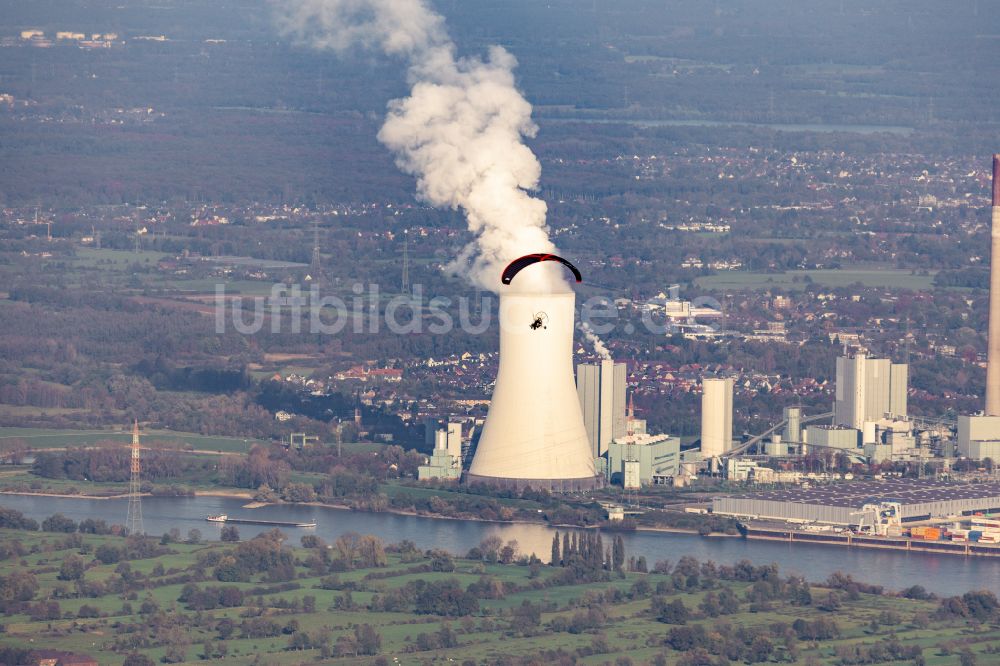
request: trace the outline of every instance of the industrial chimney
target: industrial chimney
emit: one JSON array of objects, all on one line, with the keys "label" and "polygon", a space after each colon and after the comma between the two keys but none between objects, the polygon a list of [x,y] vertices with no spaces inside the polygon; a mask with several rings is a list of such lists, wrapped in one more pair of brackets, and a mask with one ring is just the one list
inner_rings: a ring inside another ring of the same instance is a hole
[{"label": "industrial chimney", "polygon": [[993,155],[992,185],[991,252],[989,314],[988,335],[986,393],[985,415],[990,416],[1000,416],[1000,154]]},{"label": "industrial chimney", "polygon": [[1000,459],[1000,154],[993,154],[992,197],[990,291],[987,351],[986,397],[984,415],[958,415],[957,426],[957,450],[960,456],[975,460]]},{"label": "industrial chimney", "polygon": [[503,293],[500,298],[500,362],[490,408],[474,458],[465,480],[514,489],[535,488],[563,492],[595,489],[603,485],[603,479],[597,473],[574,382],[572,350],[573,343],[575,294],[571,291],[563,293]]}]

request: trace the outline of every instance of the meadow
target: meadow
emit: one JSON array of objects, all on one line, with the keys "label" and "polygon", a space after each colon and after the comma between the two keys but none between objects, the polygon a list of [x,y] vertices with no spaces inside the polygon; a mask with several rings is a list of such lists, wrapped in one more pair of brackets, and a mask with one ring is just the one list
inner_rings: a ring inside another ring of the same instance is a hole
[{"label": "meadow", "polygon": [[[63,448],[73,446],[91,446],[98,442],[111,441],[127,444],[131,442],[131,431],[126,429],[112,430],[68,430],[10,427],[0,427],[0,447],[14,440],[23,441],[29,448],[38,449]],[[198,451],[233,453],[242,453],[261,440],[229,437],[201,435],[194,433],[165,430],[143,430],[141,437],[144,444],[156,443],[173,447]]]},{"label": "meadow", "polygon": [[844,287],[858,283],[868,287],[899,289],[928,290],[933,289],[933,272],[923,275],[916,274],[912,271],[901,269],[852,268],[842,269],[798,270],[771,273],[759,272],[728,271],[698,278],[694,281],[698,288],[706,290],[755,290],[771,288],[778,288],[792,290],[803,290],[809,282],[831,288]]},{"label": "meadow", "polygon": [[[609,536],[606,563],[581,541],[561,567],[544,565],[517,550],[516,544],[484,543],[463,557],[382,543],[359,535],[328,545],[307,536],[298,544],[285,543],[277,531],[245,543],[203,543],[198,534],[124,539],[120,536],[4,529],[0,531],[0,606],[4,631],[0,648],[26,650],[40,646],[89,655],[103,664],[121,664],[130,653],[146,656],[149,663],[133,656],[130,663],[331,664],[446,663],[481,664],[662,664],[690,666],[730,663],[793,663],[813,666],[858,663],[993,664],[1000,652],[1000,612],[975,618],[943,613],[941,600],[887,595],[844,578],[810,585],[782,577],[772,568],[692,562],[658,563],[655,573],[615,549]],[[887,651],[907,651],[906,660],[879,658]],[[11,525],[11,516],[0,510],[0,519]]]}]

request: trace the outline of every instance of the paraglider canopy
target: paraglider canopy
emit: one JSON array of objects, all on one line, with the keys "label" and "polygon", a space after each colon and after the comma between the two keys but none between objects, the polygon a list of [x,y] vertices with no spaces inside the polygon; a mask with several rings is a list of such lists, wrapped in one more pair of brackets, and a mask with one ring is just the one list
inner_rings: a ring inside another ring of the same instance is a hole
[{"label": "paraglider canopy", "polygon": [[501,282],[506,285],[510,285],[515,276],[523,269],[530,265],[541,262],[548,261],[556,261],[561,263],[571,270],[577,283],[582,282],[582,276],[577,267],[567,260],[554,254],[537,253],[523,256],[511,262],[504,270],[501,277]]}]

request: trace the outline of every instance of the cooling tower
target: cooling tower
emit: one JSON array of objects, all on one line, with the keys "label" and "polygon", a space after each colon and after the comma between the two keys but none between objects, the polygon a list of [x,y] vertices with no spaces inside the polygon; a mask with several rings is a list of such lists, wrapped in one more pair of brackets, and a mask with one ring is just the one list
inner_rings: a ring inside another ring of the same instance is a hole
[{"label": "cooling tower", "polygon": [[991,256],[987,363],[985,415],[990,416],[1000,416],[1000,154],[994,154],[993,159],[991,239]]},{"label": "cooling tower", "polygon": [[603,478],[597,475],[574,381],[572,357],[575,293],[548,294],[504,293],[500,298],[500,363],[489,412],[466,481],[517,489],[529,488],[562,491],[590,490],[603,485]]}]

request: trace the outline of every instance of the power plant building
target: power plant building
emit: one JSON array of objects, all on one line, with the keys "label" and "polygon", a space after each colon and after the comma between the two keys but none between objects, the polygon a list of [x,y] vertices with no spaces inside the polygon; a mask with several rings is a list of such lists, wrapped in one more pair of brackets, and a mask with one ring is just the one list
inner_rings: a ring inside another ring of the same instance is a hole
[{"label": "power plant building", "polygon": [[604,485],[604,477],[596,474],[595,459],[574,383],[573,350],[575,293],[504,293],[500,297],[499,315],[500,331],[500,361],[490,407],[474,457],[465,479],[469,483],[483,483],[508,489],[541,488],[559,492],[590,490]]},{"label": "power plant building", "polygon": [[809,425],[806,429],[806,440],[810,446],[850,450],[857,450],[860,444],[860,431],[851,427],[832,425]]},{"label": "power plant building", "polygon": [[426,465],[422,465],[418,467],[418,480],[443,479],[449,479],[456,480],[460,478],[462,470],[461,459],[449,455],[446,449],[435,448]]},{"label": "power plant building", "polygon": [[449,454],[455,457],[462,457],[462,449],[463,443],[461,422],[445,421],[439,420],[433,417],[428,417],[425,421],[425,444],[433,450],[441,448],[446,449]]},{"label": "power plant building", "polygon": [[721,456],[732,447],[733,395],[734,382],[732,378],[704,378],[703,383],[701,430],[701,451],[704,459]]},{"label": "power plant building", "polygon": [[609,482],[622,484],[626,488],[637,488],[643,486],[669,484],[679,474],[680,460],[680,438],[664,435],[646,435],[635,434],[615,439],[610,445],[607,453]]},{"label": "power plant building", "polygon": [[976,460],[983,460],[989,457],[996,462],[1000,462],[1000,416],[960,415],[958,419],[958,452],[960,456]]},{"label": "power plant building", "polygon": [[770,440],[765,443],[764,448],[765,455],[777,457],[788,455],[788,444],[783,441],[780,434],[773,434]]},{"label": "power plant building", "polygon": [[895,502],[900,504],[902,522],[1000,511],[1000,483],[959,483],[933,480],[895,479],[878,481],[857,481],[847,484],[767,491],[713,498],[712,511],[717,514],[768,520],[811,522],[838,525],[857,525],[863,518],[863,506],[883,502]]},{"label": "power plant building", "polygon": [[865,456],[871,463],[879,463],[891,461],[893,457],[893,447],[891,444],[875,443],[865,443],[863,447]]},{"label": "power plant building", "polygon": [[908,366],[904,364],[896,364],[887,359],[870,358],[863,353],[859,353],[852,357],[838,357],[836,364],[836,396],[834,424],[862,430],[866,422],[879,421],[888,416],[899,418],[907,416],[907,400]]},{"label": "power plant building", "polygon": [[438,478],[449,479],[460,479],[462,468],[462,424],[451,422],[445,427],[432,430],[434,439],[434,448],[428,464],[418,467],[418,480]]},{"label": "power plant building", "polygon": [[576,388],[593,457],[598,458],[607,452],[612,441],[626,434],[626,392],[627,380],[626,365],[606,359],[596,364],[578,364],[577,369],[577,379]]}]

